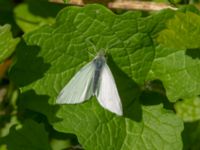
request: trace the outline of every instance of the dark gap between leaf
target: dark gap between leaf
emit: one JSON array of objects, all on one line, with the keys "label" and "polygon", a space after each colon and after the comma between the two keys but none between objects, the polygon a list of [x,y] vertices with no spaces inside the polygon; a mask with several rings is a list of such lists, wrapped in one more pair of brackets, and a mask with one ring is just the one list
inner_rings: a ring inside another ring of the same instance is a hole
[{"label": "dark gap between leaf", "polygon": [[173,103],[170,103],[167,97],[166,96],[166,92],[164,87],[161,81],[159,80],[155,80],[148,82],[143,88],[143,90],[140,96],[140,100],[143,105],[155,105],[163,103],[163,106],[164,108],[174,110]]},{"label": "dark gap between leaf", "polygon": [[195,48],[193,49],[187,49],[186,51],[186,55],[187,55],[193,58],[194,59],[200,59],[200,48]]},{"label": "dark gap between leaf", "polygon": [[184,129],[182,133],[183,146],[183,150],[199,150],[200,148],[200,143],[199,145],[200,137],[199,138],[200,130],[200,121],[196,121],[194,122],[185,122],[184,125]]}]

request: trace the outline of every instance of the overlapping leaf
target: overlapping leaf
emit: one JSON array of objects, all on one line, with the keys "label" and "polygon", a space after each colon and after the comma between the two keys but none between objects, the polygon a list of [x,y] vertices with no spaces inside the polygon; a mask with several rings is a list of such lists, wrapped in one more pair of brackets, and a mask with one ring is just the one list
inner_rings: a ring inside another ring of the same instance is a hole
[{"label": "overlapping leaf", "polygon": [[182,101],[176,103],[175,108],[177,112],[178,115],[185,121],[190,121],[188,122],[195,121],[196,121],[200,119],[200,99],[199,97],[195,97],[195,98],[186,99]]},{"label": "overlapping leaf", "polygon": [[18,44],[19,40],[19,38],[15,38],[15,40],[12,36],[12,34],[10,30],[11,28],[11,26],[7,24],[8,25],[0,26],[0,63],[11,55],[15,49],[17,44]]},{"label": "overlapping leaf", "polygon": [[159,33],[158,41],[161,43],[156,47],[155,52],[155,57],[148,75],[148,79],[160,79],[165,87],[168,98],[173,102],[181,98],[186,99],[184,98],[189,98],[194,97],[200,93],[200,60],[199,43],[197,39],[199,38],[200,31],[198,27],[199,26],[200,18],[198,15],[191,12],[182,13],[178,12],[175,17],[167,21],[168,23],[167,29],[166,29]]},{"label": "overlapping leaf", "polygon": [[[46,0],[40,0],[37,2],[36,2],[33,0],[26,0],[25,3],[23,3],[19,5],[14,9],[15,19],[17,23],[24,32],[27,32],[32,31],[45,24],[53,24],[55,20],[55,17],[59,10],[61,10],[64,6],[58,4],[52,3],[50,3]],[[48,11],[49,10],[51,11]]]},{"label": "overlapping leaf", "polygon": [[191,49],[198,48],[200,47],[200,43],[195,40],[200,38],[199,32],[200,34],[200,27],[199,29],[200,23],[200,16],[197,14],[191,12],[181,13],[183,12],[179,12],[177,13],[176,13],[175,17],[167,22],[167,29],[163,30],[160,34],[158,40],[161,43],[167,47],[169,47],[182,50],[187,49]]}]

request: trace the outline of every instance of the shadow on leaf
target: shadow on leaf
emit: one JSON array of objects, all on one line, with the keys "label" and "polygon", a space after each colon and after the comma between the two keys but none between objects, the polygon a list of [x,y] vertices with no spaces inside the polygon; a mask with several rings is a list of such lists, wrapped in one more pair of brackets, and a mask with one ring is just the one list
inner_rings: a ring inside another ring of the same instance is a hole
[{"label": "shadow on leaf", "polygon": [[200,143],[199,145],[200,137],[200,121],[196,121],[194,122],[190,122],[184,123],[184,127],[185,127],[183,132],[182,133],[183,145],[184,143],[183,148],[185,150],[199,150],[200,148]]},{"label": "shadow on leaf", "polygon": [[38,95],[32,90],[30,90],[25,92],[20,95],[19,104],[19,109],[29,109],[33,111],[38,112],[46,116],[50,122],[56,122],[62,120],[56,117],[56,113],[58,110],[60,106],[56,105],[51,105],[48,103],[49,97],[50,96],[44,95]]},{"label": "shadow on leaf", "polygon": [[[37,16],[43,17],[46,18],[52,17],[52,18],[56,17],[57,13],[63,8],[67,6],[62,4],[56,3],[51,3],[47,0],[38,0],[37,4],[35,1],[36,0],[27,0],[28,8],[31,13]],[[51,10],[52,11],[47,11],[47,10]]]},{"label": "shadow on leaf", "polygon": [[25,86],[43,77],[46,71],[50,68],[50,64],[44,62],[43,58],[42,57],[38,57],[37,54],[39,53],[40,49],[38,46],[29,46],[22,40],[21,40],[16,49],[16,55],[17,59],[15,63],[11,69],[9,73],[10,76],[13,81],[19,86]]},{"label": "shadow on leaf", "polygon": [[187,55],[193,58],[194,59],[200,59],[200,52],[199,54],[200,48],[195,48],[197,49],[187,49],[186,51],[186,55]]},{"label": "shadow on leaf", "polygon": [[140,102],[144,105],[155,105],[163,103],[164,107],[163,105],[164,108],[173,110],[174,109],[173,107],[173,103],[170,103],[166,96],[165,90],[163,86],[161,81],[159,80],[154,80],[149,82],[144,86],[144,87],[140,97]]}]

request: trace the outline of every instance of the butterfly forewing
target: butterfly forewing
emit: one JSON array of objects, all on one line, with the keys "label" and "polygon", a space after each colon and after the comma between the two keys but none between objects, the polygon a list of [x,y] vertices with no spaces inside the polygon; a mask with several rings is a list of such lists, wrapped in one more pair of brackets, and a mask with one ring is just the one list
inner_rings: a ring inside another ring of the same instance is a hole
[{"label": "butterfly forewing", "polygon": [[92,96],[93,92],[93,88],[92,90],[93,84],[93,78],[95,70],[95,67],[93,63],[91,62],[86,65],[78,72],[75,75],[69,82],[62,90],[59,95],[57,99],[57,103],[64,103],[68,104],[79,103],[84,102],[82,101],[87,100]]}]

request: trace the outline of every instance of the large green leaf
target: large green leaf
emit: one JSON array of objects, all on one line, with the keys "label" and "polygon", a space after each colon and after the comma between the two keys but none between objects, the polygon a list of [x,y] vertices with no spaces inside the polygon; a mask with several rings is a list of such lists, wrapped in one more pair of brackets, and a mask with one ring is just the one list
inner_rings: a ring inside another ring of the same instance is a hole
[{"label": "large green leaf", "polygon": [[[33,91],[23,93],[20,103],[21,107],[43,113],[45,115],[51,120],[55,128],[61,132],[71,133],[75,133],[78,137],[79,141],[85,149],[90,150],[102,150],[108,148],[117,150],[148,149],[182,149],[181,135],[180,133],[183,129],[183,125],[178,117],[171,111],[164,109],[161,104],[157,104],[153,106],[148,106],[147,104],[149,100],[153,100],[154,102],[159,103],[162,101],[162,97],[154,96],[150,95],[143,96],[143,100],[144,106],[141,105],[136,102],[132,108],[137,110],[131,118],[119,117],[101,108],[99,104],[93,99],[86,103],[77,105],[69,105],[62,108],[60,110],[58,106],[49,105],[47,101],[48,97],[44,96],[36,96]],[[29,98],[33,97],[33,99]]]},{"label": "large green leaf", "polygon": [[148,80],[156,79],[160,79],[165,87],[168,98],[173,102],[181,98],[186,99],[184,98],[189,98],[194,97],[200,93],[200,60],[199,43],[197,39],[199,39],[200,31],[197,27],[200,22],[200,17],[192,12],[181,13],[177,12],[174,18],[170,19],[166,29],[160,32],[158,38],[159,44],[155,50],[155,57],[148,75]]},{"label": "large green leaf", "polygon": [[69,132],[76,133],[78,137],[81,144],[88,150],[102,150],[106,148],[116,150],[153,149],[181,149],[182,145],[180,138],[180,132],[182,131],[183,127],[180,122],[181,122],[174,114],[167,111],[163,109],[161,105],[153,106],[142,106],[142,119],[139,123],[130,119],[115,116],[109,113],[105,113],[96,103],[89,103],[78,106],[69,106],[64,109],[60,109],[58,113],[59,117],[63,118],[62,122],[55,123],[55,128],[63,132]]},{"label": "large green leaf", "polygon": [[19,38],[15,38],[15,40],[12,36],[12,34],[10,30],[11,28],[11,26],[7,24],[8,25],[0,26],[0,63],[11,55],[15,49],[17,44],[18,44],[19,40]]},{"label": "large green leaf", "polygon": [[[18,48],[17,55],[18,60],[11,70],[10,74],[12,79],[21,87],[23,106],[46,115],[56,129],[63,132],[68,132],[75,133],[83,147],[89,150],[97,149],[102,150],[107,148],[112,149],[122,149],[126,150],[133,149],[182,149],[181,136],[181,132],[183,128],[181,120],[172,112],[162,108],[162,104],[150,105],[144,106],[139,104],[138,100],[141,93],[139,86],[143,85],[150,71],[155,58],[156,43],[154,41],[156,36],[165,26],[165,21],[174,15],[172,11],[165,11],[143,19],[138,12],[128,12],[122,15],[115,15],[110,11],[100,5],[88,5],[85,7],[69,7],[61,11],[56,18],[56,23],[52,26],[44,26],[24,36],[25,42],[21,42]],[[113,73],[123,105],[124,113],[124,117],[119,117],[100,107],[95,98],[82,104],[76,105],[70,105],[54,106],[57,95],[63,87],[80,68],[93,59],[90,53],[96,54],[96,50],[105,49],[108,55],[107,62]],[[154,97],[146,100],[154,102]],[[169,87],[166,91],[171,91]],[[160,104],[163,98],[160,98]]]},{"label": "large green leaf", "polygon": [[[102,18],[98,16],[100,21],[98,23],[98,19],[94,19],[96,15],[87,13],[77,15],[76,10],[67,11],[71,16],[60,13],[55,26],[59,26],[58,30],[54,29],[59,33],[52,33],[52,37],[44,43],[42,39],[46,40],[48,36],[46,32],[50,32],[54,28],[47,26],[36,31],[34,38],[28,38],[31,34],[26,36],[29,44],[36,44],[39,39],[40,41],[40,46],[45,45],[42,49],[44,51],[53,52],[54,55],[42,56],[46,62],[52,65],[51,69],[62,70],[68,68],[62,67],[64,63],[73,65],[67,55],[63,55],[58,58],[59,54],[54,52],[54,49],[68,54],[68,50],[64,51],[67,47],[71,51],[77,51],[81,50],[81,56],[79,60],[74,61],[74,65],[84,63],[77,67],[76,70],[80,69],[80,67],[90,60],[87,50],[94,50],[92,44],[95,45],[97,50],[102,49],[108,49],[108,51],[112,56],[114,62],[117,62],[117,66],[129,77],[139,84],[144,84],[144,81],[160,79],[165,87],[168,98],[173,102],[181,98],[186,98],[198,95],[200,93],[199,80],[199,75],[198,71],[200,66],[198,49],[179,49],[164,47],[162,43],[154,42],[159,34],[163,34],[162,30],[165,26],[165,24],[173,14],[171,11],[165,11],[155,15],[145,18],[139,18],[139,14],[127,13],[123,15],[115,17],[109,14],[108,19],[104,19],[104,24],[100,23]],[[51,59],[59,59],[56,65],[52,64]],[[62,35],[59,30],[63,31],[67,30],[65,36]],[[93,17],[94,21],[90,18],[87,19],[86,15]],[[117,25],[113,25],[114,19]],[[73,18],[76,14],[78,19]],[[66,27],[64,22],[68,22]],[[76,31],[72,35],[71,31]],[[67,42],[59,43],[63,40]],[[108,62],[113,60],[108,58]],[[62,36],[64,39],[59,40]],[[83,24],[79,24],[81,20]],[[67,39],[77,39],[75,40],[69,40]],[[86,17],[85,20],[81,18]],[[99,29],[104,28],[103,31]],[[87,28],[87,32],[82,32],[86,30]],[[90,28],[87,27],[91,24]],[[158,20],[160,24],[157,24]],[[23,68],[26,66],[20,66]],[[66,79],[64,83],[67,83]],[[184,80],[187,82],[182,82]]]}]

